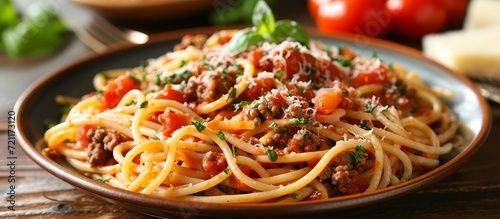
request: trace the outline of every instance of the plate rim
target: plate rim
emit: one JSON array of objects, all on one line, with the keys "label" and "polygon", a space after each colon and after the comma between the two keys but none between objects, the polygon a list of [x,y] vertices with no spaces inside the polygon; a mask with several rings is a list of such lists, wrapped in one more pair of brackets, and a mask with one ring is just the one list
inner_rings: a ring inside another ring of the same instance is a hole
[{"label": "plate rim", "polygon": [[[68,63],[66,63],[42,76],[25,89],[16,102],[14,109],[16,113],[16,136],[22,149],[28,157],[46,171],[76,188],[86,191],[115,204],[121,205],[125,203],[147,208],[162,208],[168,211],[178,211],[184,209],[196,209],[200,213],[214,216],[223,211],[225,215],[242,216],[241,213],[255,213],[256,210],[269,216],[284,216],[275,212],[283,213],[286,209],[287,214],[300,214],[304,206],[310,208],[313,213],[335,212],[379,203],[398,198],[423,189],[450,175],[467,163],[480,149],[486,140],[492,126],[491,113],[489,105],[469,78],[464,75],[457,73],[431,59],[425,57],[421,51],[407,46],[382,39],[367,37],[371,44],[390,51],[406,54],[413,58],[417,58],[436,67],[457,79],[473,92],[478,101],[483,114],[481,128],[477,135],[464,150],[449,161],[430,171],[408,182],[371,192],[339,197],[323,200],[297,203],[292,205],[279,203],[271,204],[237,204],[243,208],[234,208],[234,205],[194,202],[170,198],[164,198],[132,192],[110,186],[106,184],[100,184],[78,172],[68,169],[60,164],[43,156],[29,140],[26,135],[26,128],[20,130],[23,125],[20,118],[24,113],[29,114],[25,106],[30,96],[35,92],[42,89],[45,81],[50,81],[65,74],[70,69],[90,61],[128,51],[134,48],[138,48],[144,45],[125,45],[112,48],[102,54],[92,53]],[[187,34],[210,34],[218,30],[241,29],[241,26],[226,26],[224,27],[200,27],[164,32],[150,36],[150,40],[145,45],[150,45],[177,39]],[[322,33],[314,29],[308,28],[310,35],[316,37],[323,37],[344,42],[353,42],[355,35],[343,33],[328,34]],[[300,208],[292,208],[300,205]]]}]

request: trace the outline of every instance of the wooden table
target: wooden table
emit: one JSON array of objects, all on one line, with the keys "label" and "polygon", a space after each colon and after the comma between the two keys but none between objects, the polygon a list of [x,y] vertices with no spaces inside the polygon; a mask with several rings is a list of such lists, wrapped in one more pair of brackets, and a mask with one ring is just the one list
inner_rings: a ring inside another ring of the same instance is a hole
[{"label": "wooden table", "polygon": [[[455,173],[438,183],[421,191],[392,201],[352,210],[345,214],[332,214],[328,217],[352,218],[356,217],[367,218],[500,218],[500,134],[500,120],[494,120],[492,127],[491,134],[477,155],[465,166]],[[0,163],[0,218],[151,218],[135,212],[110,204],[84,192],[75,189],[71,186],[43,170],[26,157],[18,146],[14,151],[15,162],[15,172],[10,171],[9,163],[14,160],[9,158],[7,144],[7,133],[3,132],[0,135],[1,152]],[[297,1],[297,5],[292,9],[278,9],[278,17],[287,18],[293,18],[307,24],[312,24],[306,13],[304,1]],[[46,70],[52,68],[84,51],[89,52],[87,48],[81,45],[76,41],[71,41],[77,45],[70,46],[71,52],[64,52],[59,56],[70,56],[69,58],[53,57],[54,61],[48,66],[44,65]],[[13,105],[2,108],[0,116],[0,122],[6,122],[8,109],[12,109]],[[12,94],[0,89],[0,98],[15,99]],[[15,192],[15,212],[8,209],[12,205],[10,197],[11,190]],[[39,75],[33,75],[17,82],[24,86]],[[13,65],[8,70],[18,68],[20,72],[27,71],[25,67]],[[178,24],[164,28],[171,29],[185,27]],[[9,188],[11,179],[15,179],[15,189]],[[491,105],[495,113],[500,109],[497,105]],[[7,69],[0,66],[0,71]],[[202,26],[203,22],[194,25]],[[156,28],[149,26],[150,30]]]}]

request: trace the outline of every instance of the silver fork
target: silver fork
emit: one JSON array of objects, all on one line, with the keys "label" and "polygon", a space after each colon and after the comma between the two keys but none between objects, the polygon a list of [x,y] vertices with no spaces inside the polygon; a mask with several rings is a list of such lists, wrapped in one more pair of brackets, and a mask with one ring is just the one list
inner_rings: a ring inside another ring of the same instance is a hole
[{"label": "silver fork", "polygon": [[149,40],[149,36],[146,34],[138,31],[126,29],[121,29],[115,26],[105,19],[97,15],[94,15],[88,20],[80,22],[78,26],[74,30],[75,33],[80,40],[96,52],[101,53],[108,49],[108,48],[123,44],[144,44]]}]

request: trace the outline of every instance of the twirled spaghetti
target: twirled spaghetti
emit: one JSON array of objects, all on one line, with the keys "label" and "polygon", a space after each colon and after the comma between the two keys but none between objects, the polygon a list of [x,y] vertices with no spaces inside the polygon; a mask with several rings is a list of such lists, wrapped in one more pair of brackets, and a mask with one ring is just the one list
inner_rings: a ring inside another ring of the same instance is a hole
[{"label": "twirled spaghetti", "polygon": [[230,31],[221,31],[206,39],[202,36],[187,36],[175,50],[155,59],[149,60],[147,65],[129,70],[123,75],[98,74],[94,81],[96,91],[77,102],[60,124],[49,129],[45,135],[48,156],[61,155],[75,168],[116,187],[146,194],[205,202],[228,203],[287,202],[321,199],[372,191],[405,182],[439,165],[439,156],[449,153],[460,141],[457,131],[459,124],[455,116],[440,99],[449,93],[437,92],[418,79],[417,75],[397,65],[390,65],[377,57],[364,57],[343,46],[328,47],[318,42],[307,45],[291,40],[276,43],[262,42],[236,55],[227,52],[227,43],[234,34]]}]

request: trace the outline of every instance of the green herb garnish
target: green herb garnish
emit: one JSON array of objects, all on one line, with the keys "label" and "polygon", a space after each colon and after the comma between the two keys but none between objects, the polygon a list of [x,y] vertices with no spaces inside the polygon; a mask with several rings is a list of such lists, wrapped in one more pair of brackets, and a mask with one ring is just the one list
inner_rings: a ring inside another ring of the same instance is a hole
[{"label": "green herb garnish", "polygon": [[98,178],[94,178],[94,180],[102,183],[107,183],[112,179],[110,178],[106,179]]},{"label": "green herb garnish", "polygon": [[350,59],[346,58],[335,58],[334,60],[336,61],[344,67],[351,67],[352,65],[352,63]]},{"label": "green herb garnish", "polygon": [[54,121],[49,119],[45,119],[43,122],[45,127],[48,129],[49,129],[57,125],[58,123]]},{"label": "green herb garnish", "polygon": [[371,103],[367,103],[365,104],[366,112],[371,113],[372,113],[375,108],[375,105],[369,104]]},{"label": "green herb garnish", "polygon": [[230,98],[233,99],[236,97],[236,88],[232,87],[229,92],[226,101],[229,101]]},{"label": "green herb garnish", "polygon": [[306,30],[295,21],[287,20],[283,20],[276,22],[272,11],[265,1],[259,1],[255,6],[252,18],[253,27],[244,29],[235,34],[228,44],[230,54],[235,55],[241,53],[249,48],[265,41],[279,43],[289,38],[291,38],[305,45],[309,45],[310,38]]},{"label": "green herb garnish", "polygon": [[298,118],[290,122],[289,125],[293,126],[300,125],[306,125],[311,124],[311,120],[309,118],[301,117],[302,118]]},{"label": "green herb garnish", "polygon": [[141,109],[145,108],[148,104],[148,101],[145,101],[140,104],[140,109]]},{"label": "green herb garnish", "polygon": [[253,103],[253,101],[241,101],[240,103],[234,104],[235,110],[237,110],[245,106],[249,105]]},{"label": "green herb garnish", "polygon": [[272,127],[275,131],[278,130],[279,126],[275,121],[270,125],[271,129]]},{"label": "green herb garnish", "polygon": [[362,145],[357,145],[355,149],[355,151],[350,152],[351,157],[353,158],[354,164],[355,166],[360,162],[362,158],[367,156],[364,152],[365,149],[364,148]]},{"label": "green herb garnish", "polygon": [[278,154],[276,153],[277,152],[271,149],[267,149],[269,150],[266,150],[266,154],[267,154],[269,160],[273,162],[277,161],[278,157]]},{"label": "green herb garnish", "polygon": [[194,121],[193,120],[192,125],[194,125],[196,129],[200,132],[202,132],[206,127],[201,123],[203,123],[203,119],[198,119],[200,120]]},{"label": "green herb garnish", "polygon": [[368,124],[364,123],[362,123],[357,126],[361,128],[362,128],[362,129],[370,131],[368,130],[372,130],[372,126],[371,128]]},{"label": "green herb garnish", "polygon": [[232,146],[232,152],[235,157],[237,153],[237,148],[238,147]]},{"label": "green herb garnish", "polygon": [[224,141],[225,139],[225,134],[220,130],[218,130],[216,134],[220,139]]}]

